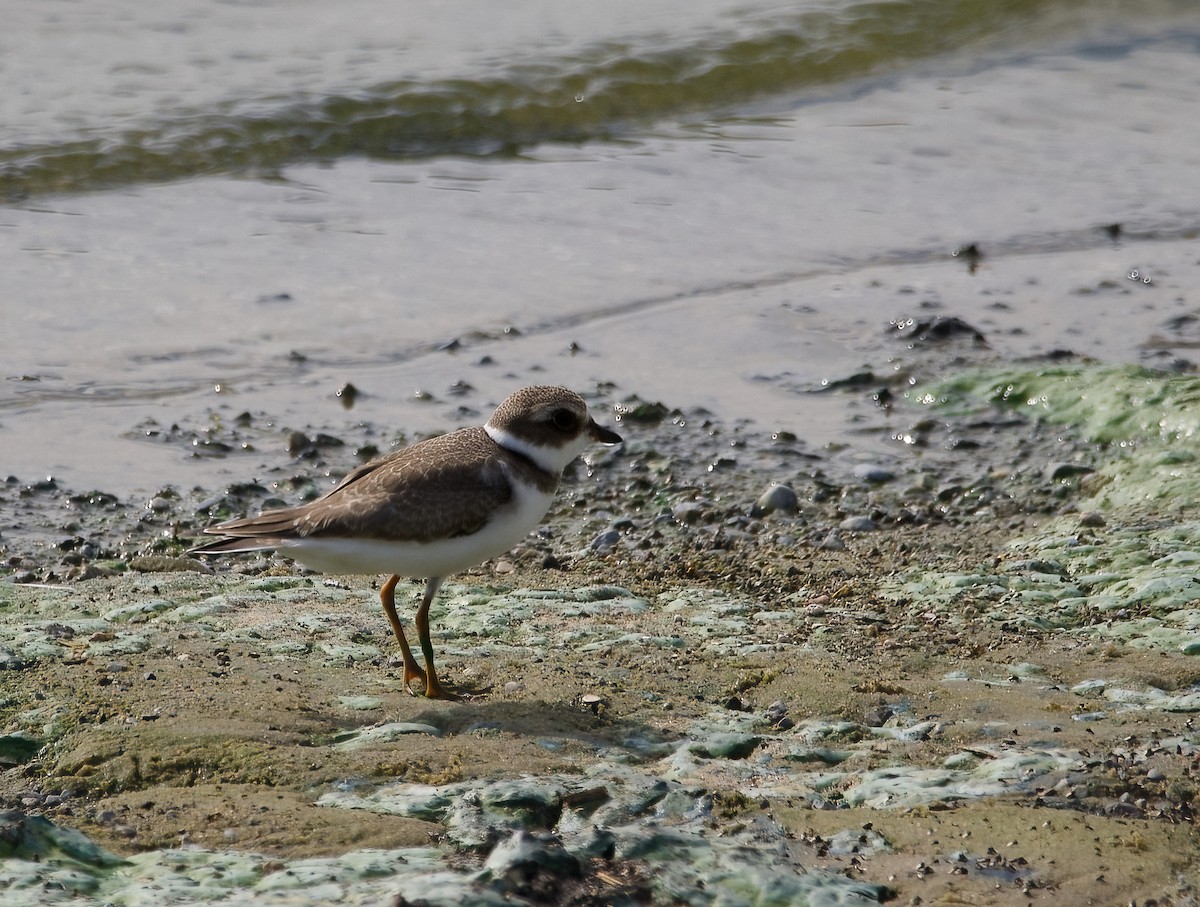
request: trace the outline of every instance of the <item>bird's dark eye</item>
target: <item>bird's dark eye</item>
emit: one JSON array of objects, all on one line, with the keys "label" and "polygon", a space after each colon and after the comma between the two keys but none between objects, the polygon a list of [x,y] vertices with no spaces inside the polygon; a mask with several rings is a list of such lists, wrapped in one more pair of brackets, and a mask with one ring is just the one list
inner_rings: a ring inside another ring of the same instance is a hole
[{"label": "bird's dark eye", "polygon": [[562,431],[574,431],[577,425],[576,416],[570,409],[560,408],[553,411],[550,416],[550,422],[556,428]]}]

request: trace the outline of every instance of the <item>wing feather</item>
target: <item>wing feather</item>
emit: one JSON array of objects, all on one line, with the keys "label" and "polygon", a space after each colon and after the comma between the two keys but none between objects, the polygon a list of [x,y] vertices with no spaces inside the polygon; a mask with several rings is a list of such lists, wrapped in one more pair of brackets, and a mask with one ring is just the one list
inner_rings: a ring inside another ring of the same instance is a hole
[{"label": "wing feather", "polygon": [[509,473],[496,445],[481,428],[470,428],[424,441],[354,469],[327,495],[306,505],[267,512],[255,517],[232,520],[207,528],[204,532],[230,537],[194,549],[202,554],[273,548],[289,540],[316,536],[365,538],[394,541],[420,541],[464,535],[478,530],[514,496]]}]

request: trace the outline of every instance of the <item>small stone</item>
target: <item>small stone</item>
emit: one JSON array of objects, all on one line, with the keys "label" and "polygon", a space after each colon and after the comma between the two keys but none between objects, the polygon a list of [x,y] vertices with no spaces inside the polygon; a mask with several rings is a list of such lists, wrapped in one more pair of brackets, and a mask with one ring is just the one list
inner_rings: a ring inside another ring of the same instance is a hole
[{"label": "small stone", "polygon": [[768,721],[772,727],[778,730],[787,730],[794,727],[794,721],[787,716],[787,706],[785,702],[781,700],[776,700],[766,709],[766,716]]},{"label": "small stone", "polygon": [[798,497],[792,488],[783,484],[773,484],[758,498],[751,510],[751,516],[758,517],[778,511],[785,513],[796,513],[799,509]]},{"label": "small stone", "polygon": [[881,727],[892,717],[894,713],[891,707],[886,704],[880,704],[866,710],[863,717],[863,724],[867,727]]},{"label": "small stone", "polygon": [[597,715],[601,712],[604,707],[604,700],[600,696],[593,694],[584,694],[578,700],[580,707]]},{"label": "small stone", "polygon": [[882,465],[876,464],[865,463],[855,466],[853,473],[855,477],[869,483],[878,484],[884,483],[895,479],[895,473]]},{"label": "small stone", "polygon": [[1093,472],[1092,468],[1082,464],[1063,462],[1049,463],[1044,470],[1044,475],[1047,480],[1054,482],[1065,482],[1071,479]]},{"label": "small stone", "polygon": [[348,382],[335,393],[345,409],[352,409],[360,393],[354,384]]},{"label": "small stone", "polygon": [[670,411],[662,402],[646,402],[633,398],[617,406],[618,416],[618,421],[627,421],[651,424],[660,422],[670,415]]},{"label": "small stone", "polygon": [[850,516],[840,522],[838,528],[845,531],[852,532],[868,532],[877,530],[878,527],[874,520],[866,516]]},{"label": "small stone", "polygon": [[595,536],[589,544],[590,549],[602,551],[609,551],[619,543],[621,538],[620,532],[614,528],[610,528],[601,532]]},{"label": "small stone", "polygon": [[675,506],[672,511],[672,515],[675,521],[683,525],[689,525],[694,524],[700,521],[704,512],[703,508],[700,504],[692,502],[685,502]]},{"label": "small stone", "polygon": [[287,449],[290,456],[297,457],[314,450],[313,442],[307,435],[299,431],[293,431],[289,433],[287,440]]},{"label": "small stone", "polygon": [[845,544],[839,533],[835,530],[829,532],[825,538],[816,546],[825,550],[840,551],[845,550]]}]

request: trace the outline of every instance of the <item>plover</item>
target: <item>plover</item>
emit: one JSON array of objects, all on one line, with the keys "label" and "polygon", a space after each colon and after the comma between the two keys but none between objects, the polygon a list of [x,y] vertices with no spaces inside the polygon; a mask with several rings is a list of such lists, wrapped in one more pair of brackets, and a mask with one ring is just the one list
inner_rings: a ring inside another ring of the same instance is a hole
[{"label": "plover", "polygon": [[[212,555],[273,549],[315,570],[332,574],[390,574],[380,591],[382,605],[401,648],[404,662],[403,685],[413,695],[412,681],[421,678],[428,698],[455,698],[438,681],[429,633],[429,610],[443,578],[508,551],[538,525],[550,507],[564,468],[592,442],[612,445],[622,441],[619,435],[593,421],[581,396],[562,387],[540,386],[523,388],[506,398],[483,427],[472,427],[424,440],[356,468],[325,496],[308,504],[221,523],[203,531],[225,537],[193,549],[196,554]],[[415,661],[396,612],[393,592],[402,576],[427,580],[415,622],[425,665],[423,673]]]}]

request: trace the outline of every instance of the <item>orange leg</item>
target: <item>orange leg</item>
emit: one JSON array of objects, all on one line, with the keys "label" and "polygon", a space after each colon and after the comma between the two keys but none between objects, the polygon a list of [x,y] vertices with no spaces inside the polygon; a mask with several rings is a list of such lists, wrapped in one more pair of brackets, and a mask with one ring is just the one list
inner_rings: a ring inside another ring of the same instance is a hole
[{"label": "orange leg", "polygon": [[400,579],[399,575],[392,575],[385,583],[379,592],[382,605],[401,648],[404,663],[403,674],[403,686],[412,695],[417,695],[410,685],[412,681],[419,678],[424,679],[425,676],[416,663],[402,628],[396,611],[394,599],[394,590]]},{"label": "orange leg", "polygon": [[460,698],[446,690],[439,682],[434,664],[434,654],[429,632],[429,609],[441,583],[441,578],[430,578],[427,582],[422,601],[414,620],[418,633],[419,643],[425,659],[425,694],[427,698],[455,699]]},{"label": "orange leg", "polygon": [[441,583],[441,578],[428,579],[423,598],[415,618],[420,646],[424,656],[426,668],[423,672],[415,660],[402,628],[395,608],[394,591],[400,579],[399,575],[392,575],[381,588],[380,595],[382,605],[401,648],[404,662],[403,687],[412,695],[418,695],[411,686],[412,680],[423,679],[425,689],[424,693],[427,698],[455,699],[459,698],[442,686],[437,676],[434,664],[433,648],[429,634],[428,616],[430,607]]}]

